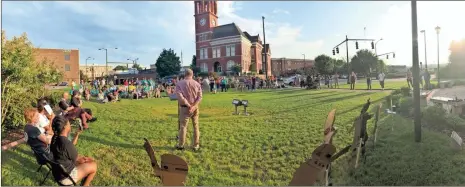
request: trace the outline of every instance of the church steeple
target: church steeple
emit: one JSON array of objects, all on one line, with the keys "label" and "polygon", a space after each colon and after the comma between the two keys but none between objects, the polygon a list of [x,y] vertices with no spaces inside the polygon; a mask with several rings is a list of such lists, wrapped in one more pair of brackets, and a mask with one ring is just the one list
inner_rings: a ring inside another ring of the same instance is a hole
[{"label": "church steeple", "polygon": [[217,1],[215,0],[210,1],[204,0],[196,0],[198,1],[194,1],[195,7],[195,15],[197,15],[205,13],[210,13],[214,15],[215,16],[217,16]]}]

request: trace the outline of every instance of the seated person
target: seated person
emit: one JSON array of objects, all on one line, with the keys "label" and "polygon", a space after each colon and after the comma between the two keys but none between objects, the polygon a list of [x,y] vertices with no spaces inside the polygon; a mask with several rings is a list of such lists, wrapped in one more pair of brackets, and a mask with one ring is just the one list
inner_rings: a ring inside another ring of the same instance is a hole
[{"label": "seated person", "polygon": [[82,102],[80,98],[81,98],[81,96],[78,91],[73,91],[73,96],[70,103],[74,108],[66,113],[65,116],[68,120],[72,120],[79,117],[81,119],[84,129],[88,129],[88,126],[87,121],[92,122],[96,120],[96,118],[93,118],[91,115],[81,108]]},{"label": "seated person", "polygon": [[136,87],[132,84],[128,87],[129,93],[134,93],[134,92],[136,89]]},{"label": "seated person", "polygon": [[[39,117],[40,115],[37,109],[33,108],[29,108],[24,110],[24,117],[27,123],[24,130],[26,141],[27,143],[35,153],[40,155],[44,154],[51,159],[52,159],[52,155],[50,153],[49,145],[50,145],[52,137],[51,135],[46,135],[42,132],[39,129],[38,125],[39,121]],[[45,164],[47,160],[38,159],[39,164]]]},{"label": "seated person", "polygon": [[69,99],[69,95],[68,92],[64,92],[63,95],[63,96],[60,102],[59,101],[59,106],[62,111],[62,115],[66,114],[66,113],[74,108],[74,107],[69,105],[67,101]]},{"label": "seated person", "polygon": [[[83,180],[83,186],[90,186],[91,182],[95,176],[97,171],[97,164],[92,158],[88,157],[79,156],[75,146],[77,143],[78,138],[81,131],[78,131],[74,137],[73,142],[71,142],[68,138],[71,128],[69,121],[65,117],[59,116],[54,119],[52,124],[55,134],[53,137],[50,149],[53,154],[55,161],[63,166],[66,171],[76,183],[79,181]],[[52,168],[52,173],[56,181],[62,185],[72,185],[71,180],[63,175],[63,174],[59,168]]]},{"label": "seated person", "polygon": [[48,105],[47,101],[44,99],[39,99],[37,105],[37,109],[39,113],[39,121],[38,126],[42,133],[50,134],[53,135],[53,132],[51,126],[52,119],[55,117],[54,113],[50,114],[45,110],[45,106]]},{"label": "seated person", "polygon": [[99,90],[98,96],[97,99],[98,101],[102,101],[106,98],[104,98],[104,95],[102,91],[103,90]]},{"label": "seated person", "polygon": [[90,100],[90,96],[91,96],[89,88],[85,88],[84,90],[84,94],[83,94],[86,100],[89,101]]},{"label": "seated person", "polygon": [[114,96],[112,92],[111,92],[107,94],[107,98],[108,102],[115,102],[116,101],[116,97]]}]

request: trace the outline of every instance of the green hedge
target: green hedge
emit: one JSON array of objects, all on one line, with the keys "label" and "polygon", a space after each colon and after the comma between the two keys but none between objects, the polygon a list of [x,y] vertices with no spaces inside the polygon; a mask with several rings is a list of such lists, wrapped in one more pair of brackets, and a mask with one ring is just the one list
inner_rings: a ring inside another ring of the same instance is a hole
[{"label": "green hedge", "polygon": [[442,107],[438,106],[431,106],[424,108],[422,111],[422,117],[423,125],[428,128],[439,131],[443,132],[444,131],[455,131],[463,135],[465,135],[465,119],[463,119],[456,115],[452,114],[447,114],[445,110]]}]

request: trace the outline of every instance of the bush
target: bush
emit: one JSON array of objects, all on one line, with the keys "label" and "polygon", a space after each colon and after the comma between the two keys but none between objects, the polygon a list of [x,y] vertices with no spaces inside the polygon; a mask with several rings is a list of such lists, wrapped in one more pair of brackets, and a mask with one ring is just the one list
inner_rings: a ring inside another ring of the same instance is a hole
[{"label": "bush", "polygon": [[2,62],[1,67],[1,86],[2,90],[1,97],[1,105],[2,117],[1,122],[2,126],[2,130],[18,128],[25,124],[23,113],[25,108],[31,107],[31,104],[36,103],[37,99],[45,96],[45,92],[44,85],[50,83],[56,83],[61,79],[62,75],[50,61],[44,60],[40,62],[36,61],[35,56],[36,49],[24,34],[19,37],[14,37],[10,40],[7,40],[3,30],[1,43],[2,47],[2,54],[1,58]]},{"label": "bush", "polygon": [[412,117],[413,115],[413,98],[409,97],[403,97],[405,98],[401,98],[398,102],[399,103],[398,106],[397,113],[398,113],[404,116],[408,117]]},{"label": "bush", "polygon": [[422,119],[424,123],[424,126],[434,130],[442,132],[445,131],[455,131],[463,135],[465,134],[465,119],[463,119],[456,115],[452,114],[447,114],[445,110],[442,107],[438,106],[430,106],[422,110]]},{"label": "bush", "polygon": [[408,97],[406,96],[411,96],[411,91],[410,93],[411,89],[407,87],[402,87],[400,90],[403,96]]}]

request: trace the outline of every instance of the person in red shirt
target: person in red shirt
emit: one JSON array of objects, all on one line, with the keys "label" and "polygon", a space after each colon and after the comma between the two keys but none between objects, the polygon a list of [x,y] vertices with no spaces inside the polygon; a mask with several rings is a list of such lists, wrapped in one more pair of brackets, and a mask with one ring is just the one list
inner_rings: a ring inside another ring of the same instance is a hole
[{"label": "person in red shirt", "polygon": [[126,92],[128,92],[128,88],[129,84],[128,79],[125,79],[123,85],[124,83],[124,88]]}]

